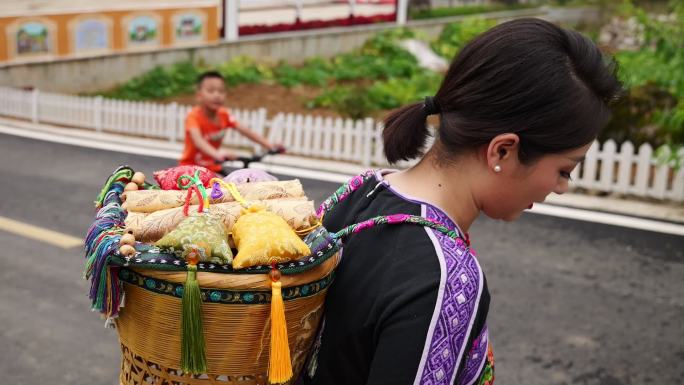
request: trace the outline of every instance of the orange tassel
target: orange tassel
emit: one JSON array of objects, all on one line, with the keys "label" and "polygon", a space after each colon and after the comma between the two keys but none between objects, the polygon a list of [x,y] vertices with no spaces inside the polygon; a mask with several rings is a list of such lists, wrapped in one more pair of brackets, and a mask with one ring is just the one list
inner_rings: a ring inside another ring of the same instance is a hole
[{"label": "orange tassel", "polygon": [[268,374],[270,383],[277,384],[286,382],[292,378],[293,374],[287,332],[287,327],[281,288],[282,286],[281,282],[275,279],[272,273],[271,320],[270,354],[269,361],[269,370]]}]

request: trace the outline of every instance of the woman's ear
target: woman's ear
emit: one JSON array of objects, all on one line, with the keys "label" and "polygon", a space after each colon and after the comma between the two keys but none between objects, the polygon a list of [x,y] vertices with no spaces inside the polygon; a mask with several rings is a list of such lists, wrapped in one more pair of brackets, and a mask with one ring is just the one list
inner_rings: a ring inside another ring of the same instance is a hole
[{"label": "woman's ear", "polygon": [[518,135],[513,133],[499,134],[491,140],[486,151],[486,158],[489,169],[498,172],[504,169],[506,165],[510,165],[513,160],[517,161],[518,159],[519,144],[520,140]]}]

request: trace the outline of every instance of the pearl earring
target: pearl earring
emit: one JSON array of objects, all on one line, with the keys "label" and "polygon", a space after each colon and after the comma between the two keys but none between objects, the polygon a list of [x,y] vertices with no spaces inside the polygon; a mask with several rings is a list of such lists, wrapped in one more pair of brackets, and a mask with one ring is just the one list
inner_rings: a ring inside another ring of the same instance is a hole
[{"label": "pearl earring", "polygon": [[495,165],[494,170],[494,171],[498,173],[501,172],[502,169],[500,165]]}]

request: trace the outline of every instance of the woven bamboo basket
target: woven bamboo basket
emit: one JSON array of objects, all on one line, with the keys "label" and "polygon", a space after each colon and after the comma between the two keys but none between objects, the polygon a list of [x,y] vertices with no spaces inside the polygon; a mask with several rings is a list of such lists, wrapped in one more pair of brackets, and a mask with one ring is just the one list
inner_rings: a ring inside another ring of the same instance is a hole
[{"label": "woven bamboo basket", "polygon": [[[208,373],[200,375],[185,374],[180,369],[180,341],[181,299],[173,294],[185,281],[186,273],[137,269],[120,271],[119,275],[124,279],[125,303],[116,322],[122,353],[120,385],[194,384],[233,384],[237,385],[268,384],[270,313],[270,281],[267,274],[230,274],[199,272],[198,279],[203,292],[202,316],[206,343]],[[325,295],[338,259],[337,253],[321,264],[302,273],[282,276],[286,320],[294,377],[289,383],[294,382],[304,365],[321,319]],[[245,304],[245,298],[255,303]]]},{"label": "woven bamboo basket", "polygon": [[[122,206],[122,194],[131,183],[146,189],[158,188],[143,181],[127,166],[121,166],[108,178],[95,203],[98,210],[85,238],[86,276],[91,282],[89,295],[93,309],[100,312],[108,325],[114,324],[117,329],[122,353],[120,385],[251,384],[268,384],[269,380],[293,383],[302,371],[315,338],[323,310],[324,299],[339,259],[337,242],[323,227],[315,226],[307,229],[303,239],[309,246],[311,254],[302,258],[268,266],[251,266],[235,270],[229,265],[186,260],[147,243],[132,241],[126,222],[127,211]],[[226,187],[237,201],[240,194],[236,186]],[[272,196],[281,196],[279,190]]]}]

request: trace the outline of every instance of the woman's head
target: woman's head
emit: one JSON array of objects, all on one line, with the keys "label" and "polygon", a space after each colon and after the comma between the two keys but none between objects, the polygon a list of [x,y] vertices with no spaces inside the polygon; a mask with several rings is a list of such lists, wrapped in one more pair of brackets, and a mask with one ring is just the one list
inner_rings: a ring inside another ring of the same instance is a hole
[{"label": "woman's head", "polygon": [[[540,19],[526,18],[503,23],[478,36],[465,46],[454,59],[434,99],[441,112],[437,137],[445,154],[452,156],[487,144],[496,136],[503,133],[516,133],[520,138],[520,156],[522,161],[532,161],[540,155],[576,148],[592,141],[610,117],[607,105],[620,89],[613,62],[607,61],[593,42],[578,32],[567,30]],[[396,111],[388,116],[383,134],[386,155],[389,161],[407,160],[419,156],[428,134],[423,103],[416,103]]]},{"label": "woman's head", "polygon": [[[392,113],[386,118],[383,136],[386,156],[390,162],[412,159],[421,155],[428,135],[426,124],[427,115],[436,109],[440,114],[440,123],[432,153],[440,159],[451,161],[463,155],[477,153],[495,175],[503,176],[506,171],[515,171],[511,177],[522,178],[527,171],[527,181],[536,176],[533,172],[553,159],[557,160],[554,166],[567,168],[559,158],[567,157],[580,158],[609,119],[608,103],[621,91],[614,62],[606,59],[592,41],[577,32],[564,29],[540,19],[526,18],[503,23],[478,36],[465,46],[454,59],[438,91],[432,100],[407,106]],[[505,171],[497,173],[493,170],[497,165]],[[556,186],[551,191],[562,192],[563,188]],[[565,171],[557,170],[560,175],[565,176]],[[507,217],[503,214],[494,217]]]}]

